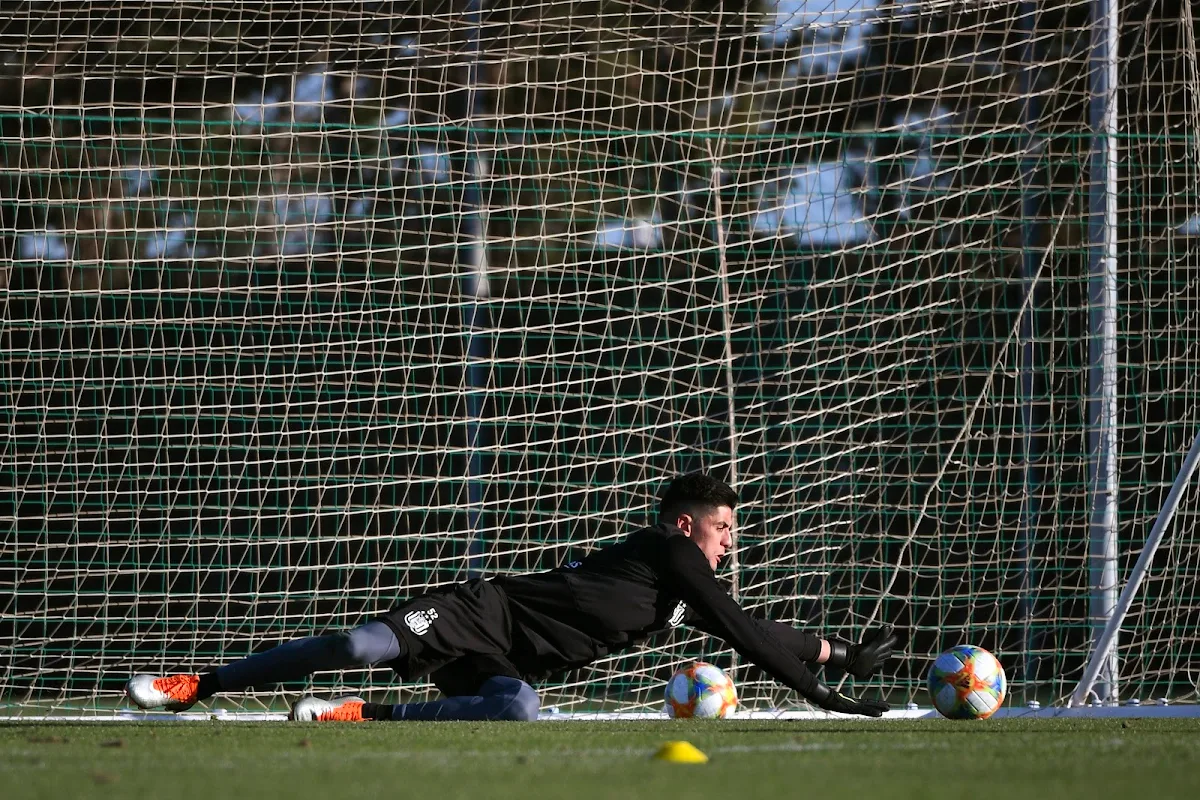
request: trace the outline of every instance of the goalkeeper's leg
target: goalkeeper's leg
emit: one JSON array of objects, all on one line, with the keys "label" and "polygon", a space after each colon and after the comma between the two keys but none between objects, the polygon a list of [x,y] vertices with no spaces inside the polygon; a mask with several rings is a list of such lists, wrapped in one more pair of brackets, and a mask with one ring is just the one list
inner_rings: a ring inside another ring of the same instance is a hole
[{"label": "goalkeeper's leg", "polygon": [[525,721],[536,720],[540,706],[540,699],[537,693],[528,683],[512,677],[498,676],[489,679],[482,684],[477,695],[451,697],[436,701],[391,705],[379,710],[366,707],[366,713],[378,719],[405,720],[467,720],[471,721],[490,720]]},{"label": "goalkeeper's leg", "polygon": [[498,676],[484,682],[476,695],[457,696],[435,701],[392,705],[367,703],[356,697],[350,697],[327,700],[307,696],[294,705],[289,718],[300,721],[355,721],[378,720],[473,721],[536,721],[541,700],[530,685],[517,678]]},{"label": "goalkeeper's leg", "polygon": [[298,680],[318,671],[344,669],[390,661],[401,656],[401,645],[394,632],[386,624],[375,621],[351,630],[332,634],[295,640],[199,675],[136,675],[126,684],[126,693],[132,701],[142,708],[165,707],[170,710],[182,710],[221,691],[236,691],[255,686]]},{"label": "goalkeeper's leg", "polygon": [[165,707],[170,710],[182,710],[221,691],[236,691],[252,687],[301,679],[317,671],[334,670],[388,662],[405,681],[433,672],[439,666],[468,654],[501,654],[511,648],[511,620],[507,599],[500,590],[485,580],[476,579],[409,600],[372,622],[347,632],[298,640],[200,675],[136,676],[125,686],[129,698],[142,708]]}]

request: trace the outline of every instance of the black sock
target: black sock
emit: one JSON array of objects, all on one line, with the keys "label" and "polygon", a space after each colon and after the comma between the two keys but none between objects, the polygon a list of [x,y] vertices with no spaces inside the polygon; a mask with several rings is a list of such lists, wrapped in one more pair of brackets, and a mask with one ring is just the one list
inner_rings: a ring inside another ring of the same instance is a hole
[{"label": "black sock", "polygon": [[392,710],[393,706],[389,704],[364,703],[361,712],[364,719],[387,721],[392,719]]},{"label": "black sock", "polygon": [[216,671],[211,671],[200,674],[197,692],[197,700],[201,701],[205,700],[219,692],[221,688]]}]

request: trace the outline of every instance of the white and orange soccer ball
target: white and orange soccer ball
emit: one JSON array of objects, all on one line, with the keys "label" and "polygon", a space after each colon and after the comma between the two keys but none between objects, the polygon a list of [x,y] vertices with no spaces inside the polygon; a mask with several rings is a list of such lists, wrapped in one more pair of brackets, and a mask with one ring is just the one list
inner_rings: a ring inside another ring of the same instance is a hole
[{"label": "white and orange soccer ball", "polygon": [[736,690],[732,681],[720,668],[704,662],[695,662],[676,671],[666,685],[665,694],[665,710],[671,718],[724,718],[729,716],[737,706]]},{"label": "white and orange soccer ball", "polygon": [[997,659],[985,649],[969,645],[959,645],[941,654],[930,668],[928,679],[928,688],[935,707],[940,714],[950,719],[987,719],[1002,705],[1006,692],[1006,679],[1004,671]]}]

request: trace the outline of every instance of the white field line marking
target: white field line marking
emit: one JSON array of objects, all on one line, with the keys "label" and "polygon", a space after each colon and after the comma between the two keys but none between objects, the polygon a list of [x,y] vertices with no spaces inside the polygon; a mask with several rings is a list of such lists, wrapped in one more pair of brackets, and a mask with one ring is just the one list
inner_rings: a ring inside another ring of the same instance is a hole
[{"label": "white field line marking", "polygon": [[[461,763],[464,758],[514,761],[547,758],[608,758],[649,760],[655,748],[648,747],[501,750],[468,750],[364,751],[352,754],[340,753],[331,758],[339,763],[391,761],[422,761],[438,763]],[[839,751],[864,752],[897,751],[924,751],[950,749],[957,746],[944,741],[898,742],[876,741],[851,745],[840,742],[790,742],[762,745],[738,745],[707,747],[702,750],[711,755],[752,755],[758,753],[794,753]],[[3,751],[5,758],[0,761],[0,773],[46,768],[63,769],[63,765],[55,758],[53,749],[23,747]],[[319,752],[288,748],[271,754],[272,763],[291,762],[311,765],[322,756]],[[1068,736],[1068,740],[1043,742],[1038,749],[1045,751],[1077,748],[1079,743]],[[1106,752],[1122,748],[1128,743],[1123,738],[1112,738],[1091,744]],[[239,769],[245,767],[245,762],[225,761],[206,762],[204,769]],[[77,761],[77,766],[87,769],[107,760],[97,754],[96,760]]]},{"label": "white field line marking", "polygon": [[[611,748],[535,748],[519,750],[466,750],[460,749],[389,751],[360,751],[352,754],[340,753],[335,757],[339,762],[354,761],[405,760],[453,761],[465,758],[477,759],[484,758],[511,760],[522,758],[574,758],[607,757],[648,759],[654,752],[654,745]],[[704,747],[703,751],[711,755],[733,754],[822,752],[840,750],[859,751],[948,749],[949,743],[925,742],[879,742],[850,745],[840,742],[784,742],[775,744],[714,746]],[[4,750],[6,758],[0,761],[0,772],[37,767],[42,764],[15,762],[20,758],[53,762],[54,748],[21,747]],[[272,761],[285,760],[310,763],[321,753],[289,748],[271,754]],[[244,766],[244,763],[227,761],[226,765],[232,767]],[[89,766],[92,762],[85,762],[80,766]]]}]

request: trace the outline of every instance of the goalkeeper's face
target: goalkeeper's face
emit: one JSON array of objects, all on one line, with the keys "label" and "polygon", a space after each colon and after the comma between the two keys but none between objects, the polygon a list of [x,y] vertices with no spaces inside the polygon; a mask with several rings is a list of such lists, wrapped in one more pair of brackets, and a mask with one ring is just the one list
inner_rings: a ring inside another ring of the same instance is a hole
[{"label": "goalkeeper's face", "polygon": [[718,506],[710,512],[696,515],[684,514],[680,516],[679,526],[702,551],[713,570],[716,571],[719,561],[732,548],[733,542],[732,538],[734,521],[734,512],[729,506]]}]

